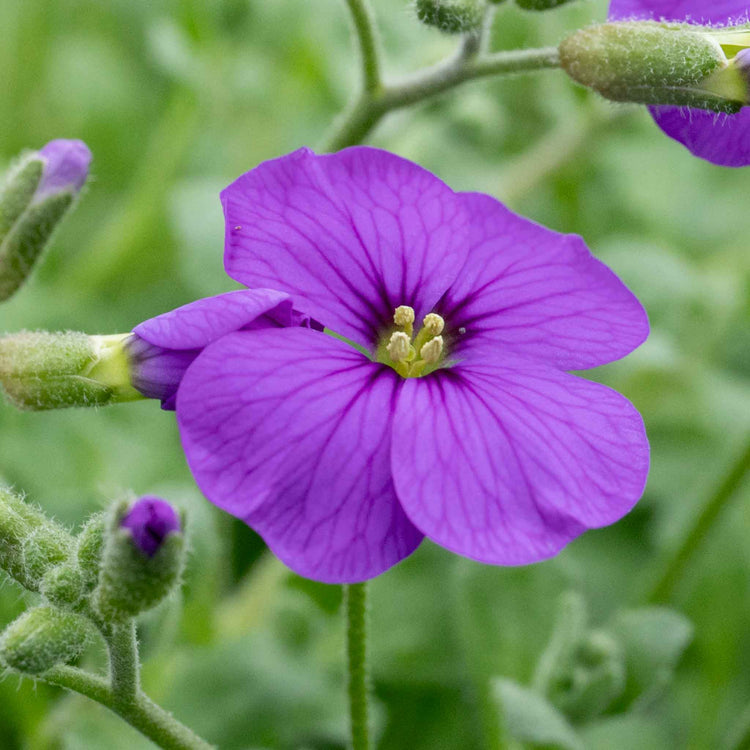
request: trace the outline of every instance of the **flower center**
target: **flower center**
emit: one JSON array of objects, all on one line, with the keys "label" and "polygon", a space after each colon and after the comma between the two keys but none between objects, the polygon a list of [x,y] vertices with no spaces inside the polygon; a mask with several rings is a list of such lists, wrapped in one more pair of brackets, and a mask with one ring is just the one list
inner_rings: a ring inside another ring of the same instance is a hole
[{"label": "flower center", "polygon": [[375,360],[391,367],[404,378],[420,377],[429,374],[440,367],[445,357],[445,346],[442,334],[445,324],[443,318],[435,313],[430,313],[424,317],[422,327],[414,337],[415,312],[410,306],[403,305],[396,308],[393,319],[396,329],[390,329],[381,339],[375,355]]}]

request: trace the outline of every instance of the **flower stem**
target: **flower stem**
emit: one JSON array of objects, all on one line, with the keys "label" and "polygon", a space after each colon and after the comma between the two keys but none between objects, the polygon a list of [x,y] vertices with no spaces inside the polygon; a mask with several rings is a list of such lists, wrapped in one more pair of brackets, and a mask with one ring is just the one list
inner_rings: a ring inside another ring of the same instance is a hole
[{"label": "flower stem", "polygon": [[366,583],[345,585],[345,601],[347,622],[348,692],[349,700],[352,750],[369,750],[368,701],[368,693],[366,657]]},{"label": "flower stem", "polygon": [[111,710],[160,747],[166,750],[209,750],[213,747],[176,720],[172,715],[154,703],[140,691],[127,703],[118,698],[105,679],[76,668],[67,666],[57,666],[39,677],[46,682],[86,696]]},{"label": "flower stem", "polygon": [[108,631],[105,636],[109,650],[111,687],[116,702],[127,706],[133,702],[139,693],[140,684],[138,649],[134,622],[131,621],[123,625],[117,626]]},{"label": "flower stem", "polygon": [[669,599],[689,560],[707,534],[722,510],[741,486],[750,468],[750,439],[728,472],[719,483],[673,553],[656,583],[652,588],[647,599],[651,603],[663,602]]},{"label": "flower stem", "polygon": [[335,151],[361,142],[386,114],[392,111],[415,104],[445,92],[465,82],[478,79],[559,67],[559,58],[557,47],[506,51],[489,54],[467,55],[463,49],[455,59],[424,70],[398,84],[382,85],[371,91],[365,89],[345,113],[324,147],[324,151]]},{"label": "flower stem", "polygon": [[381,86],[378,40],[373,14],[368,0],[345,0],[349,9],[360,51],[361,56],[363,91],[368,92],[376,92]]}]

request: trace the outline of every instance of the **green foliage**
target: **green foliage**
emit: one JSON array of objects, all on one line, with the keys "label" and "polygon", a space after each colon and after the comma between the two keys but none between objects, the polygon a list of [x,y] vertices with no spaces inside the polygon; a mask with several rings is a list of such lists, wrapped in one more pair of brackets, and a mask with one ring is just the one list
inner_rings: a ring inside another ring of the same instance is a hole
[{"label": "green foliage", "polygon": [[496,679],[493,685],[494,694],[506,725],[508,734],[515,739],[529,744],[534,747],[551,747],[563,750],[584,750],[583,743],[565,717],[543,698],[534,692],[506,679]]}]

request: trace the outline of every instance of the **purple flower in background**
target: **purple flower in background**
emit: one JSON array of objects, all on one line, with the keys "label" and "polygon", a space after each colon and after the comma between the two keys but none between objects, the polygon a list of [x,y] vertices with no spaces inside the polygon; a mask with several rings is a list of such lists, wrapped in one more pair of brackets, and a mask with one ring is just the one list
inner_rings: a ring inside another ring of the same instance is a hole
[{"label": "purple flower in background", "polygon": [[134,544],[148,557],[153,557],[161,547],[166,537],[171,533],[179,532],[181,528],[179,516],[173,507],[165,501],[157,497],[145,496],[136,501],[120,523],[121,527],[129,530],[132,534]]},{"label": "purple flower in background", "polygon": [[[694,155],[721,166],[738,167],[750,165],[750,107],[744,107],[736,114],[720,115],[704,110],[671,106],[653,106],[648,108],[657,124],[667,135],[681,143]],[[733,23],[747,23],[748,9],[746,0],[721,0],[711,3],[701,0],[611,0],[609,11],[609,20],[656,20],[675,21],[706,25],[724,26]],[[743,65],[746,50],[741,50],[733,60],[739,71],[747,70],[747,63]],[[737,45],[743,45],[740,37]]]},{"label": "purple flower in background", "polygon": [[315,322],[294,310],[288,294],[265,289],[235,291],[197,301],[149,320],[137,326],[125,344],[130,365],[132,385],[146,397],[160,399],[165,410],[174,410],[177,389],[187,368],[207,345],[231,332],[288,326],[316,326]]},{"label": "purple flower in background", "polygon": [[86,144],[79,140],[56,139],[46,144],[37,154],[45,163],[41,179],[34,196],[34,203],[38,203],[49,195],[63,191],[79,192],[86,180],[92,156]]},{"label": "purple flower in background", "polygon": [[253,526],[287,565],[304,576],[327,582],[355,582],[376,576],[411,553],[425,536],[461,555],[492,564],[524,564],[548,558],[587,529],[612,523],[630,510],[642,493],[648,469],[648,447],[642,420],[631,404],[616,392],[565,372],[600,365],[624,356],[647,338],[648,324],[643,308],[613,273],[590,254],[580,237],[558,234],[517,216],[488,195],[457,193],[419,166],[375,148],[355,148],[320,157],[305,149],[261,165],[234,182],[221,194],[227,220],[225,262],[228,273],[246,286],[277,289],[289,296],[293,305],[337,335],[297,326],[228,332],[207,344],[187,368],[177,392],[176,411],[186,457],[198,484],[210,501]]}]

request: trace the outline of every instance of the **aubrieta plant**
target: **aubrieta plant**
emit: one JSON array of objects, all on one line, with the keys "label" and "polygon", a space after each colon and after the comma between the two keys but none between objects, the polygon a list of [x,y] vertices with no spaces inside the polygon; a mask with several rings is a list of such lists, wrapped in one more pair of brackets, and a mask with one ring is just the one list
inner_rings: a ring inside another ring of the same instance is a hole
[{"label": "aubrieta plant", "polygon": [[[459,39],[457,56],[400,83],[383,82],[378,36],[367,0],[345,0],[361,55],[362,88],[333,128],[321,154],[304,148],[255,166],[220,193],[225,216],[224,267],[244,289],[194,301],[115,334],[20,332],[0,337],[0,383],[10,403],[34,411],[155,399],[176,416],[187,464],[206,499],[256,530],[279,559],[302,577],[346,586],[351,747],[370,747],[365,656],[365,583],[411,555],[425,537],[460,556],[491,565],[525,565],[549,558],[586,531],[614,523],[630,511],[644,492],[650,454],[642,418],[625,396],[573,373],[622,359],[649,335],[646,312],[631,292],[575,235],[557,233],[515,214],[490,195],[455,191],[419,165],[382,150],[358,145],[384,116],[474,79],[557,67],[610,100],[648,105],[661,129],[704,159],[730,167],[750,164],[750,32],[744,7],[663,0],[613,0],[609,22],[570,33],[556,48],[488,52],[487,45],[496,3],[482,0],[417,0],[413,9],[420,22]],[[186,552],[185,521],[169,502],[153,496],[116,503],[73,535],[9,489],[0,489],[0,567],[37,601],[0,635],[0,660],[7,669],[79,692],[107,706],[163,748],[210,747],[148,698],[140,688],[136,619],[179,588]],[[540,660],[530,698],[538,718],[517,731],[514,739],[554,745],[556,726],[574,747],[567,722],[598,716],[623,694],[627,679],[625,647],[616,634],[587,628],[577,601],[565,600],[560,626]],[[11,297],[27,279],[52,233],[87,181],[91,153],[81,141],[55,140],[11,166],[0,193],[0,301]],[[107,647],[110,672],[102,677],[73,664],[96,639]],[[498,682],[499,699],[511,715],[520,698],[517,688]],[[517,0],[525,10],[550,10],[562,0]]]}]

